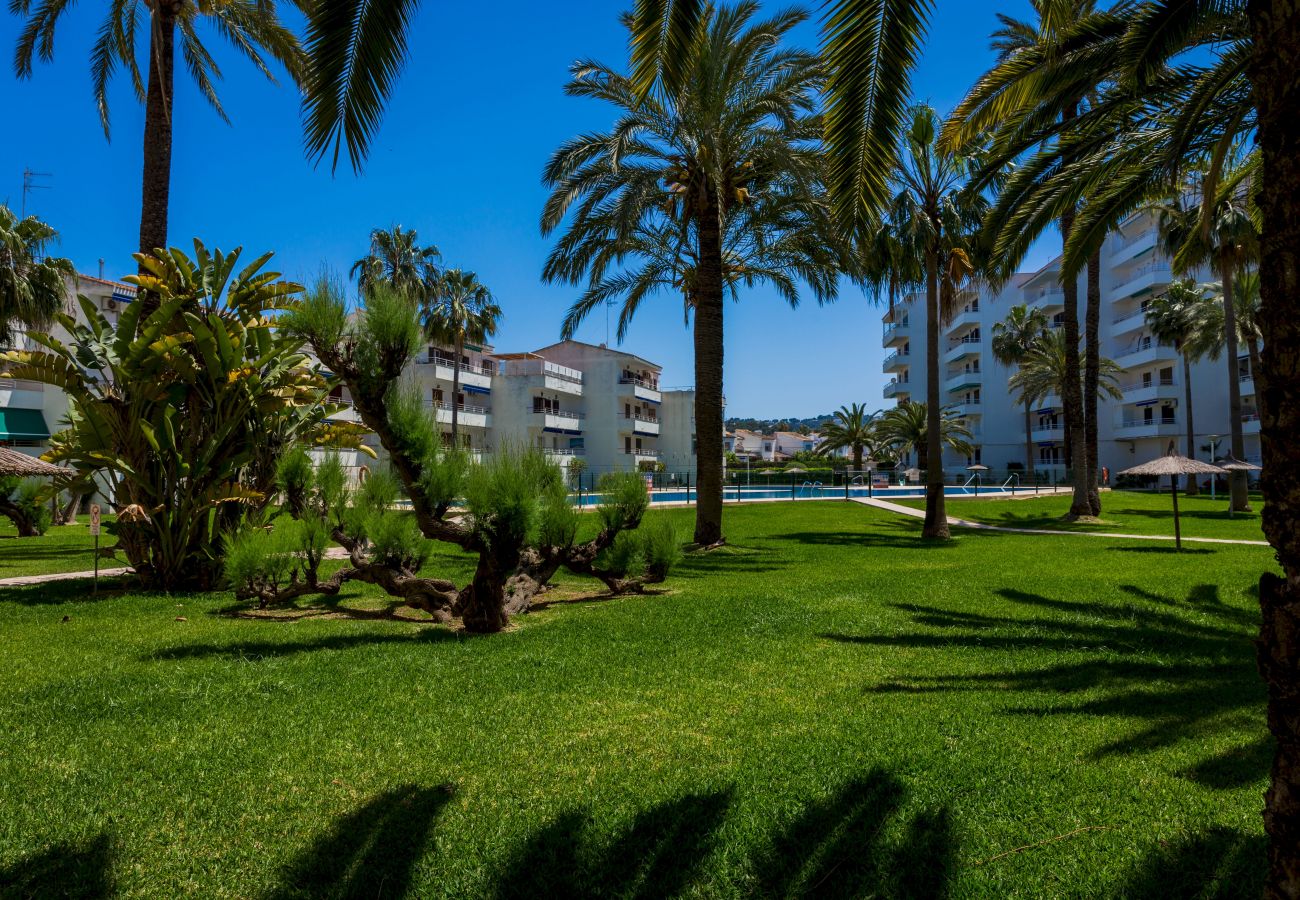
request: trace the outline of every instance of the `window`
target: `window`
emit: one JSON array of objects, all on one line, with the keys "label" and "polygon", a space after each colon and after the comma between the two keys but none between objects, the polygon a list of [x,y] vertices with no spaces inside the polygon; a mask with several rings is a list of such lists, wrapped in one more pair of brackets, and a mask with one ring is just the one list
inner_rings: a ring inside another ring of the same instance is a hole
[{"label": "window", "polygon": [[1143,387],[1149,387],[1152,385],[1152,381],[1153,377],[1151,372],[1144,372],[1142,375],[1142,383]]},{"label": "window", "polygon": [[1159,370],[1159,374],[1160,384],[1165,385],[1170,385],[1174,384],[1173,367],[1166,367]]},{"label": "window", "polygon": [[1163,406],[1161,409],[1161,418],[1163,424],[1173,424],[1175,421],[1175,408],[1172,406]]}]

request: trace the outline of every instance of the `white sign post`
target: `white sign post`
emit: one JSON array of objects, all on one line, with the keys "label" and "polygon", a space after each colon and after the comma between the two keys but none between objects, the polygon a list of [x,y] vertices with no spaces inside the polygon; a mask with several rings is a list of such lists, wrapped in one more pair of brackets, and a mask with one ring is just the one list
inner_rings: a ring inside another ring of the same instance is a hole
[{"label": "white sign post", "polygon": [[94,568],[93,593],[97,593],[98,572],[99,564],[99,542],[101,519],[101,509],[98,503],[90,505],[90,533],[94,538]]}]

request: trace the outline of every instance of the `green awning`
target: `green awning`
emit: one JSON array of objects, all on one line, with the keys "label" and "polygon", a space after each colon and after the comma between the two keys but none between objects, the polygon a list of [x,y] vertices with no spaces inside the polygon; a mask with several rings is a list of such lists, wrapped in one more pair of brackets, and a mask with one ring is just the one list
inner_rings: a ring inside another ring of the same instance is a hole
[{"label": "green awning", "polygon": [[0,408],[0,440],[48,440],[50,435],[41,410],[9,408]]}]

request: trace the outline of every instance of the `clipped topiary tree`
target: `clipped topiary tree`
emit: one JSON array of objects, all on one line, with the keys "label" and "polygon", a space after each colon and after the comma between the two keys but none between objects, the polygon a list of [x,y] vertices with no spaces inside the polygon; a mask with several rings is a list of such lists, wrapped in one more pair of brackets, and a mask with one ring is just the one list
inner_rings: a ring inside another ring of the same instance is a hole
[{"label": "clipped topiary tree", "polygon": [[[613,592],[641,590],[645,584],[663,580],[673,562],[662,529],[639,537],[637,554],[630,554],[621,535],[639,528],[649,500],[636,473],[609,474],[601,478],[600,528],[592,539],[577,541],[580,513],[569,504],[563,473],[539,451],[501,447],[484,463],[472,465],[462,452],[442,449],[435,414],[424,404],[419,389],[401,378],[423,344],[416,306],[406,297],[377,285],[358,314],[349,315],[339,283],[323,277],[280,323],[286,335],[309,342],[324,365],[348,386],[355,411],[388,453],[388,468],[379,468],[357,487],[343,485],[336,460],[318,466],[296,522],[308,522],[302,548],[292,553],[301,565],[283,568],[279,562],[251,565],[258,533],[249,528],[232,538],[228,550],[241,564],[226,570],[238,597],[273,604],[311,593],[334,594],[350,579],[375,584],[404,603],[444,621],[458,616],[470,632],[495,632],[505,627],[512,615],[525,611],[559,569],[598,578]],[[428,540],[453,544],[477,556],[474,574],[465,586],[417,574],[428,553]],[[319,560],[312,556],[319,534],[326,534],[349,551],[349,564],[326,578],[319,577]],[[285,465],[282,492],[298,491],[298,467]],[[393,508],[402,495],[410,501],[410,512]]]}]

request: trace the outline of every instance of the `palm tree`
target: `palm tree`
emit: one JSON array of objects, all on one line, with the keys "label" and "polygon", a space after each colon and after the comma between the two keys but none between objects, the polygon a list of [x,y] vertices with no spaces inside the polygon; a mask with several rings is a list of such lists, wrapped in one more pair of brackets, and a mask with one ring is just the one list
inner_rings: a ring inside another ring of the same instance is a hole
[{"label": "palm tree", "polygon": [[[996,359],[1005,366],[1022,366],[1026,357],[1049,328],[1049,322],[1046,315],[1041,309],[1030,308],[1024,303],[1011,308],[1004,320],[994,324],[991,348]],[[1032,434],[1031,401],[1025,396],[1024,401],[1026,472],[1032,479],[1035,469]]]},{"label": "palm tree", "polygon": [[[1099,13],[1095,0],[1032,0],[1034,20],[1026,21],[999,14],[1002,25],[992,36],[999,60],[976,84],[954,111],[945,128],[945,141],[951,144],[980,140],[991,147],[980,180],[989,181],[1017,161],[1036,141],[1037,122],[1072,123],[1085,108],[1096,105],[1100,88],[1114,76],[1117,65],[1116,48],[1126,26],[1124,7]],[[1098,442],[1096,386],[1099,371],[1100,253],[1094,250],[1087,258],[1083,383],[1078,391],[1070,384],[1061,398],[1073,443],[1075,496],[1070,515],[1100,514],[1097,468]],[[1067,346],[1073,355],[1079,337],[1078,290],[1076,278],[1072,274],[1062,279]],[[999,261],[1004,272],[1012,271],[1038,231],[1031,228],[1010,240],[1002,238],[999,244],[1005,255]],[[1016,207],[1000,203],[988,228],[997,235],[1011,231],[1004,218]],[[1061,208],[1058,223],[1063,240],[1069,241],[1076,214],[1074,203]]]},{"label": "palm tree", "polygon": [[[1216,360],[1223,345],[1222,317],[1204,286],[1198,287],[1193,279],[1185,279],[1171,284],[1164,293],[1152,299],[1146,310],[1145,319],[1153,336],[1162,343],[1173,346],[1182,357],[1187,425],[1187,456],[1195,458],[1197,449],[1193,413],[1193,393],[1191,383],[1191,364],[1207,355]],[[1190,496],[1199,493],[1195,477],[1188,474],[1186,492]]]},{"label": "palm tree", "polygon": [[724,298],[760,281],[771,282],[792,306],[798,303],[800,281],[809,286],[819,303],[835,298],[845,261],[836,253],[822,183],[822,159],[815,143],[821,125],[815,109],[822,65],[814,54],[780,46],[787,33],[805,18],[795,10],[755,23],[756,3],[708,9],[691,50],[688,77],[675,91],[641,99],[631,79],[596,62],[576,63],[567,93],[602,100],[617,108],[620,120],[610,134],[585,134],[566,143],[555,152],[543,177],[552,191],[541,218],[544,235],[566,225],[544,268],[546,280],[588,286],[565,320],[563,332],[567,338],[591,310],[622,297],[619,338],[646,296],[666,290],[680,294],[694,330],[698,476],[695,542],[705,547],[722,541],[723,327]]},{"label": "palm tree", "polygon": [[932,423],[937,418],[939,453],[945,447],[965,456],[974,452],[971,435],[958,414],[952,408],[941,408],[938,416],[931,416],[926,403],[904,402],[880,415],[877,426],[877,439],[899,455],[917,451],[919,468],[928,471],[935,441],[930,440]]},{"label": "palm tree", "polygon": [[864,404],[855,403],[850,406],[844,406],[835,412],[833,420],[822,426],[823,441],[817,447],[818,454],[827,455],[845,448],[851,449],[853,471],[862,472],[864,448],[874,448],[878,441],[877,429],[878,413],[868,413]]},{"label": "palm tree", "polygon": [[41,329],[48,327],[56,314],[63,309],[67,294],[65,278],[76,274],[71,260],[47,256],[47,248],[57,240],[58,234],[52,227],[34,216],[20,219],[6,206],[0,204],[0,347],[9,347],[13,341],[13,325]]},{"label": "palm tree", "polygon": [[400,224],[388,229],[371,230],[369,252],[352,264],[351,273],[357,280],[359,289],[366,295],[374,285],[382,282],[420,302],[434,288],[439,277],[438,266],[442,256],[435,245],[420,246],[416,229],[404,230]]},{"label": "palm tree", "polygon": [[940,120],[932,108],[920,104],[912,109],[911,121],[891,180],[896,192],[887,211],[886,223],[878,232],[868,275],[877,285],[888,285],[891,293],[901,284],[924,284],[926,295],[926,327],[927,409],[931,419],[926,457],[933,463],[927,470],[925,537],[943,539],[950,537],[946,516],[940,427],[939,340],[941,322],[948,320],[960,295],[970,284],[979,266],[980,248],[975,244],[986,203],[978,193],[964,189],[969,160],[963,155],[942,153],[937,145]]},{"label": "palm tree", "polygon": [[[119,65],[128,73],[138,98],[145,103],[142,197],[138,250],[145,255],[168,247],[168,214],[174,109],[173,74],[178,49],[200,92],[223,120],[229,121],[214,88],[222,73],[198,34],[205,26],[224,36],[269,80],[275,79],[266,57],[281,64],[295,81],[306,87],[303,55],[296,36],[281,23],[274,0],[255,3],[203,2],[196,0],[116,0],[104,3],[104,19],[90,50],[90,66],[96,105],[106,137],[110,134],[109,84]],[[73,5],[72,0],[11,0],[10,11],[26,19],[15,48],[14,69],[20,79],[32,76],[34,56],[48,62],[52,58],[56,24]],[[136,53],[138,27],[142,25],[147,35],[147,78],[142,76]],[[154,301],[148,292],[141,296],[147,310]]]},{"label": "palm tree", "polygon": [[[1061,329],[1051,329],[1040,337],[1025,355],[1018,371],[1011,376],[1007,385],[1020,396],[1022,402],[1032,404],[1051,394],[1063,395],[1064,386],[1072,380],[1080,379],[1082,362],[1077,354],[1068,354],[1068,339]],[[1098,392],[1118,401],[1123,396],[1117,379],[1126,371],[1111,359],[1099,357]],[[1068,419],[1066,429],[1071,428]]]},{"label": "palm tree", "polygon": [[1247,269],[1237,277],[1235,285],[1235,316],[1238,343],[1245,345],[1250,363],[1250,375],[1257,378],[1261,367],[1260,349],[1261,333],[1259,325],[1260,297],[1260,281],[1258,269]]},{"label": "palm tree", "polygon": [[460,374],[464,347],[467,342],[479,344],[495,334],[502,311],[496,304],[488,288],[479,282],[475,273],[454,268],[444,271],[436,281],[431,295],[422,307],[421,314],[425,334],[432,340],[452,345],[454,350],[451,414],[451,440],[453,448],[459,449],[458,430],[460,399]]},{"label": "palm tree", "polygon": [[[1232,455],[1240,460],[1245,455],[1238,359],[1238,332],[1236,317],[1235,279],[1259,254],[1259,235],[1245,199],[1235,193],[1225,196],[1203,198],[1200,204],[1186,209],[1178,199],[1160,208],[1159,219],[1160,238],[1164,250],[1172,257],[1175,270],[1184,272],[1206,262],[1221,281],[1224,330],[1228,371],[1229,417]],[[1231,506],[1234,511],[1250,511],[1246,472],[1232,471],[1229,478]]]}]

